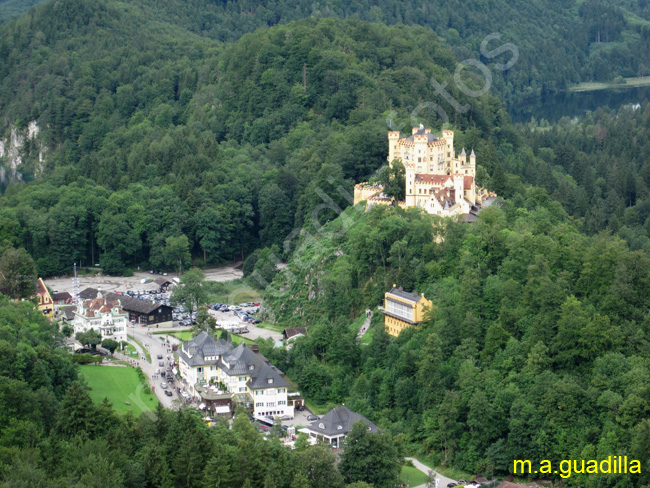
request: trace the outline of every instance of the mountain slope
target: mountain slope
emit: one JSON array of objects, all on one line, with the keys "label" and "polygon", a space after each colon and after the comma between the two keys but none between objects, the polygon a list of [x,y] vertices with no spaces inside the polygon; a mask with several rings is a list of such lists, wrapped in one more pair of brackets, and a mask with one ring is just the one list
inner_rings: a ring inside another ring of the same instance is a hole
[{"label": "mountain slope", "polygon": [[[360,208],[349,208],[312,238],[305,236],[287,265],[267,289],[265,300],[269,316],[283,326],[308,326],[308,335],[296,341],[289,351],[276,349],[272,354],[310,399],[321,404],[342,403],[397,433],[412,450],[424,449],[437,462],[490,476],[512,473],[512,459],[530,459],[534,467],[544,458],[558,466],[561,459],[605,459],[611,451],[647,462],[649,348],[647,338],[650,331],[650,261],[642,251],[631,252],[619,238],[603,235],[589,238],[581,234],[559,206],[540,189],[526,189],[516,196],[521,206],[506,202],[483,210],[476,224],[444,222],[416,210],[376,206],[369,213]],[[428,320],[392,339],[384,333],[383,314],[376,312],[363,345],[356,339],[364,312],[383,303],[383,294],[395,284],[424,295],[434,303]],[[563,482],[576,486],[644,486],[649,476],[574,474]]]},{"label": "mountain slope", "polygon": [[[106,272],[123,273],[125,266],[163,266],[166,238],[186,234],[193,256],[217,263],[281,241],[295,228],[300,228],[322,202],[316,189],[342,186],[351,191],[352,183],[368,177],[385,162],[387,126],[411,123],[409,115],[419,103],[436,98],[429,79],[451,80],[455,60],[449,50],[432,32],[421,27],[391,27],[351,20],[309,19],[248,34],[231,46],[203,38],[155,15],[148,4],[105,1],[68,0],[46,4],[0,28],[0,55],[7,61],[0,68],[0,132],[8,142],[13,131],[34,122],[40,131],[22,147],[22,164],[18,169],[24,181],[37,181],[8,187],[3,215],[11,224],[7,242],[25,246],[38,262],[41,274],[61,273],[73,263],[101,260]],[[452,87],[453,97],[473,107],[469,112],[453,114],[453,124],[499,138],[505,118],[497,100],[487,96],[470,100]],[[419,120],[439,129],[441,122],[436,111],[423,110]],[[73,187],[78,214],[60,221]],[[114,241],[114,227],[132,236],[133,246]],[[339,194],[336,204],[346,206],[348,201]]]}]

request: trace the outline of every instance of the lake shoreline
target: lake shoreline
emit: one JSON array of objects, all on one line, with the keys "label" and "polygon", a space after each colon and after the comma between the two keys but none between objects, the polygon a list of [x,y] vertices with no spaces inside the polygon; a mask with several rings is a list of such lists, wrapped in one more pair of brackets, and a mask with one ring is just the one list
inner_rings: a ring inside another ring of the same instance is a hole
[{"label": "lake shoreline", "polygon": [[611,82],[584,82],[569,88],[564,91],[574,93],[578,93],[603,90],[622,89],[650,86],[650,76],[643,77],[625,78],[626,83],[619,84]]}]

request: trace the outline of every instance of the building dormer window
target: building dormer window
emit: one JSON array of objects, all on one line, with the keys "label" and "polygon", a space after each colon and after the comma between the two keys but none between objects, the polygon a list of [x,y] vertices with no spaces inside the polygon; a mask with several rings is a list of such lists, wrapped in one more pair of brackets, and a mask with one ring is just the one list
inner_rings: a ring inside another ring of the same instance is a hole
[{"label": "building dormer window", "polygon": [[273,382],[273,378],[268,378],[267,381],[268,384],[272,384]]},{"label": "building dormer window", "polygon": [[249,368],[249,370],[252,370],[250,371],[254,370],[254,365],[250,365]]},{"label": "building dormer window", "polygon": [[323,423],[320,423],[319,426],[320,429],[324,429],[325,428]]},{"label": "building dormer window", "polygon": [[337,428],[337,430],[342,430],[343,428],[340,424]]}]

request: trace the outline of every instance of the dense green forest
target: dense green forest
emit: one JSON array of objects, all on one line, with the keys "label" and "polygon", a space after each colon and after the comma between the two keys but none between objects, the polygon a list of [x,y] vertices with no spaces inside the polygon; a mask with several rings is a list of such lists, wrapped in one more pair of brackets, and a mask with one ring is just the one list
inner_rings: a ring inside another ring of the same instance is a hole
[{"label": "dense green forest", "polygon": [[[44,276],[67,272],[73,263],[100,262],[106,273],[123,273],[126,267],[165,265],[161,257],[168,238],[186,236],[193,255],[202,262],[217,263],[246,255],[256,248],[278,244],[322,202],[315,189],[329,190],[342,185],[350,191],[353,182],[366,178],[385,161],[387,119],[392,110],[404,119],[423,97],[433,98],[430,75],[449,80],[454,67],[453,56],[432,32],[418,26],[407,29],[353,21],[307,20],[258,32],[227,46],[185,34],[146,21],[134,5],[79,0],[49,3],[0,30],[0,54],[7,62],[0,65],[0,112],[19,127],[34,119],[42,129],[37,141],[28,141],[22,183],[9,184],[2,201],[3,240],[6,246],[24,246],[32,255]],[[487,130],[505,118],[495,98],[472,99],[473,111],[454,115],[454,124]],[[436,112],[426,114],[434,126],[440,126]],[[47,163],[38,159],[45,146]],[[348,202],[339,195],[337,202],[344,207]],[[451,90],[460,101],[467,98]]]},{"label": "dense green forest", "polygon": [[[551,460],[555,466],[561,459],[598,459],[616,454],[649,463],[650,405],[648,382],[650,371],[650,258],[643,250],[631,251],[624,241],[605,232],[589,237],[582,234],[558,202],[553,201],[543,189],[521,187],[511,199],[483,210],[476,225],[439,220],[418,210],[378,206],[366,213],[359,206],[348,209],[314,236],[304,236],[287,269],[280,272],[265,293],[270,316],[284,325],[308,325],[310,332],[289,350],[277,349],[267,353],[297,381],[303,392],[320,404],[343,403],[386,427],[416,450],[422,449],[439,462],[490,475],[512,472],[512,459]],[[394,283],[426,295],[434,304],[427,321],[393,339],[383,331],[383,315],[376,309]],[[648,474],[639,477],[627,475],[575,475],[563,481],[569,486],[596,487],[646,486]],[[375,309],[367,343],[358,344],[359,320],[367,308]]]},{"label": "dense green forest", "polygon": [[[619,0],[615,2],[563,0],[557,3],[549,0],[513,1],[498,0],[490,2],[449,0],[435,3],[425,0],[396,0],[339,2],[328,0],[318,2],[274,0],[261,2],[246,0],[228,2],[211,0],[170,1],[162,4],[148,0],[138,3],[155,8],[156,13],[174,24],[201,36],[229,43],[257,29],[311,17],[347,19],[352,18],[391,25],[420,25],[432,30],[445,39],[459,59],[479,57],[484,62],[492,62],[484,56],[490,49],[480,51],[481,44],[487,35],[497,32],[507,41],[516,44],[520,54],[518,63],[504,73],[495,73],[495,87],[505,100],[514,101],[526,96],[561,89],[576,82],[594,80],[609,81],[618,76],[642,76],[650,74],[650,7],[646,1]],[[5,0],[0,3],[0,22],[27,10],[36,1],[18,2]]]}]

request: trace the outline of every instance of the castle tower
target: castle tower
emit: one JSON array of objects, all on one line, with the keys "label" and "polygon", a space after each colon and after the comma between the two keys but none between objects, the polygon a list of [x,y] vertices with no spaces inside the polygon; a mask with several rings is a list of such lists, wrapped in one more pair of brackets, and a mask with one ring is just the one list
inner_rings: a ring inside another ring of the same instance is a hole
[{"label": "castle tower", "polygon": [[392,162],[395,158],[396,149],[398,144],[400,133],[399,131],[388,131],[389,148],[388,159],[389,165],[392,165]]},{"label": "castle tower", "polygon": [[476,173],[476,156],[474,150],[472,149],[469,159],[469,161],[471,168],[470,167],[471,172],[471,176],[475,177]]}]

